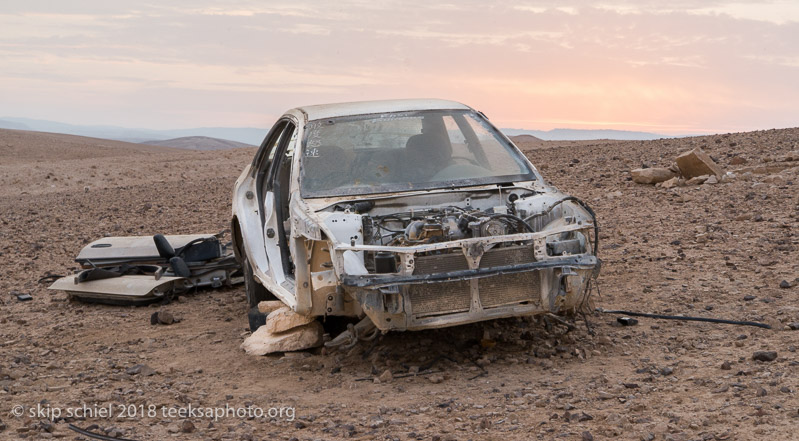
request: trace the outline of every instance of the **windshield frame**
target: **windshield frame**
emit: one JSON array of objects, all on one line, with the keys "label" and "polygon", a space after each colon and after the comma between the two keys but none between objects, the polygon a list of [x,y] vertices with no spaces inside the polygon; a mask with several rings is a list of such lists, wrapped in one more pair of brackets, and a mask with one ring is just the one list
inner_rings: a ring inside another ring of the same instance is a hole
[{"label": "windshield frame", "polygon": [[[505,136],[479,112],[472,109],[468,110],[460,109],[437,109],[431,110],[400,111],[371,114],[350,115],[331,118],[325,118],[308,121],[304,126],[299,155],[299,188],[301,197],[306,199],[344,197],[408,192],[511,183],[525,181],[535,181],[539,179],[535,168],[521,151]],[[307,147],[308,137],[308,126],[313,123],[330,123],[369,119],[389,118],[401,116],[410,116],[423,115],[427,113],[441,113],[442,111],[449,112],[453,115],[459,115],[473,118],[479,123],[501,144],[507,149],[508,154],[520,164],[529,170],[529,173],[459,179],[457,180],[419,183],[408,182],[377,185],[352,186],[344,188],[339,187],[314,191],[310,191],[303,185],[305,152]]]}]

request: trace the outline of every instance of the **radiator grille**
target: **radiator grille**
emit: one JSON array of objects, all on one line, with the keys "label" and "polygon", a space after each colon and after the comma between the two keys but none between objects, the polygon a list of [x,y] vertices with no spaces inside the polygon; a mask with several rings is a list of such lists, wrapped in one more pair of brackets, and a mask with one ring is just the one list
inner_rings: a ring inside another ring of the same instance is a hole
[{"label": "radiator grille", "polygon": [[460,249],[458,249],[451,253],[431,255],[421,256],[417,256],[415,259],[414,275],[424,274],[428,274],[464,270],[468,270],[468,264]]},{"label": "radiator grille", "polygon": [[[469,311],[471,302],[470,281],[458,281],[413,285],[408,288],[412,314],[451,313]],[[534,302],[539,298],[540,285],[538,271],[481,278],[478,282],[481,304],[486,308],[495,307],[524,302]],[[416,257],[414,274],[428,274],[464,270],[468,269],[467,261],[459,249],[456,252]],[[487,268],[535,261],[532,246],[526,245],[491,249],[484,254],[480,263],[480,268]]]},{"label": "radiator grille", "polygon": [[498,248],[492,249],[485,253],[481,259],[479,267],[486,268],[524,263],[534,262],[534,252],[532,246],[511,246],[513,247]]},{"label": "radiator grille", "polygon": [[412,312],[414,315],[434,313],[451,313],[469,311],[471,301],[470,288],[470,282],[468,281],[460,281],[437,283],[414,285],[409,288]]},{"label": "radiator grille", "polygon": [[536,271],[512,274],[508,274],[492,277],[479,279],[478,284],[481,303],[484,308],[488,308],[525,302],[536,303],[539,298],[540,290],[539,273]]}]

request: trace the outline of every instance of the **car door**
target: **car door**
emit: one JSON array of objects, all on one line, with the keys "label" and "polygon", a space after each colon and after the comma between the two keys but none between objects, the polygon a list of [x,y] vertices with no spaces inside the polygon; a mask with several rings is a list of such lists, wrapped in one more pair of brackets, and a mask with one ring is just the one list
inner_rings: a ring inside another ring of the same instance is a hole
[{"label": "car door", "polygon": [[275,153],[265,177],[263,197],[264,205],[263,214],[264,244],[272,275],[276,283],[293,293],[293,264],[289,250],[289,245],[288,241],[290,233],[289,211],[288,206],[290,192],[289,188],[295,151],[297,133],[296,126],[293,121],[287,121],[276,145]]},{"label": "car door", "polygon": [[272,126],[260,147],[246,173],[239,177],[234,188],[233,203],[233,209],[238,226],[233,228],[237,228],[241,235],[239,252],[245,252],[253,270],[260,280],[265,281],[272,278],[271,271],[271,266],[264,248],[263,226],[265,219],[264,212],[265,190],[268,172],[274,159],[282,135],[289,122],[287,118],[282,118]]}]

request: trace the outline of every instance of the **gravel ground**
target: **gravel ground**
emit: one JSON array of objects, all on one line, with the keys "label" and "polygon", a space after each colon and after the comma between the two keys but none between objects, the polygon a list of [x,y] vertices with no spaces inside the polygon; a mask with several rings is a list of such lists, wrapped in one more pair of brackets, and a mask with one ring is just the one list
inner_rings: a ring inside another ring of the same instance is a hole
[{"label": "gravel ground", "polygon": [[[80,438],[66,427],[68,423],[127,439],[291,440],[374,439],[408,440],[529,439],[733,440],[799,438],[799,356],[796,351],[799,317],[799,168],[799,162],[781,162],[788,152],[799,150],[799,128],[702,137],[638,142],[520,142],[520,146],[554,185],[585,200],[596,210],[601,227],[602,271],[596,305],[603,308],[759,321],[773,325],[773,329],[641,318],[637,326],[621,327],[615,315],[597,314],[588,317],[594,336],[580,317],[574,330],[537,318],[512,319],[439,330],[385,334],[375,345],[362,344],[345,353],[317,351],[259,357],[246,356],[238,346],[248,334],[243,287],[197,292],[165,306],[123,307],[80,304],[36,282],[43,274],[69,274],[76,268],[73,258],[86,243],[105,235],[139,235],[217,232],[229,227],[231,185],[255,151],[191,152],[74,137],[0,130],[0,414],[0,439]],[[629,170],[643,166],[668,166],[680,152],[701,146],[727,171],[746,167],[761,174],[740,174],[730,183],[665,189],[631,182]],[[170,326],[150,326],[150,315],[157,310],[169,311],[180,321]],[[752,359],[757,351],[777,352],[772,362]],[[196,414],[198,410],[227,413],[219,418]],[[33,301],[18,302],[16,293],[32,294]]]}]

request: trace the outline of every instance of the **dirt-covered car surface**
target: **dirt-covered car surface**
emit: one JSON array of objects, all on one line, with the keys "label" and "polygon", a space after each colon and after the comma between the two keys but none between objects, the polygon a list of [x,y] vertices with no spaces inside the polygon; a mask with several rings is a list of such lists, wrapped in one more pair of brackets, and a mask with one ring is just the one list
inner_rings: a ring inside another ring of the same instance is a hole
[{"label": "dirt-covered car surface", "polygon": [[526,157],[479,112],[460,103],[438,100],[398,100],[309,106],[289,110],[273,127],[250,165],[241,173],[234,190],[232,227],[236,250],[252,281],[247,283],[251,309],[273,295],[299,314],[320,317],[332,316],[367,317],[381,330],[414,330],[448,326],[498,318],[537,314],[590,311],[591,283],[599,272],[597,220],[592,210],[577,197],[566,195],[547,183]]}]

